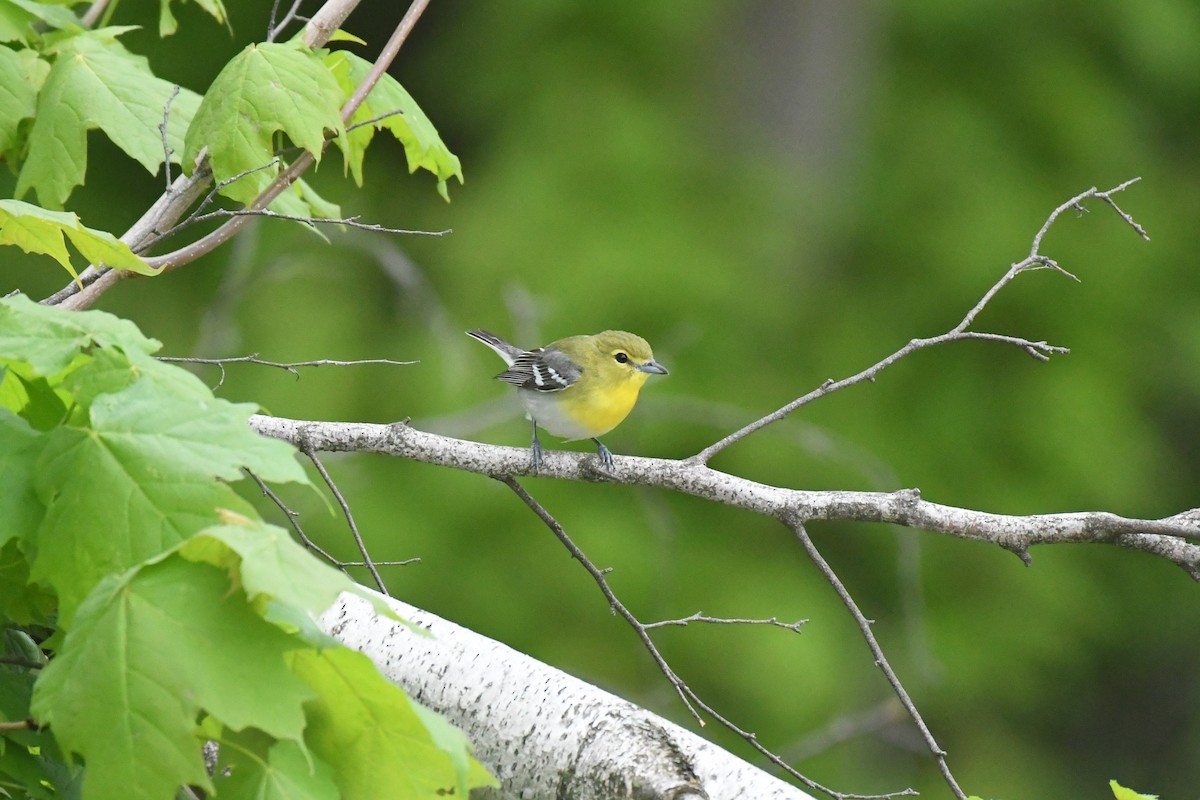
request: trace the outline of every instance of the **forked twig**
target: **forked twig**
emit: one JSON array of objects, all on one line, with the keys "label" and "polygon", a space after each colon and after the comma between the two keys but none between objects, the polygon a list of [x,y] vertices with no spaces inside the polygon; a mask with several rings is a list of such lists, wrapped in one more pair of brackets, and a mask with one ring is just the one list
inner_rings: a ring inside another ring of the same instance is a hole
[{"label": "forked twig", "polygon": [[966,795],[959,786],[946,761],[946,752],[938,745],[931,732],[888,661],[871,628],[872,622],[862,612],[848,590],[809,537],[802,519],[788,516],[783,520],[791,530],[809,557],[833,588],[859,628],[874,658],[876,666],[881,670],[910,717],[916,725],[934,758],[943,777],[958,800],[966,800]]},{"label": "forked twig", "polygon": [[796,410],[826,395],[865,381],[873,381],[878,373],[915,351],[946,343],[972,339],[1000,342],[1018,347],[1035,359],[1046,361],[1052,355],[1070,353],[1067,348],[1013,336],[967,331],[977,316],[1004,287],[1023,272],[1039,269],[1053,269],[1074,280],[1079,280],[1051,259],[1040,254],[1041,242],[1049,229],[1062,213],[1072,208],[1081,209],[1084,200],[1094,198],[1104,201],[1144,239],[1150,240],[1145,230],[1117,205],[1112,196],[1140,180],[1136,177],[1104,192],[1093,187],[1068,200],[1053,211],[1034,237],[1029,256],[1010,267],[1003,277],[994,284],[956,326],[946,333],[934,337],[912,340],[890,356],[851,377],[836,381],[830,378],[823,385],[732,433],[688,459],[694,463],[704,464],[721,451],[765,427],[786,417]]},{"label": "forked twig", "polygon": [[[613,613],[624,619],[634,631],[660,670],[674,688],[689,712],[699,725],[705,726],[701,711],[744,740],[773,764],[793,777],[807,788],[824,793],[837,800],[888,800],[917,794],[912,788],[884,794],[858,794],[841,792],[824,786],[799,772],[781,757],[760,743],[753,732],[745,730],[703,701],[673,669],[650,637],[649,630],[668,624],[686,624],[689,620],[722,623],[733,623],[739,621],[708,618],[694,614],[692,618],[647,624],[643,623],[619,600],[605,577],[609,570],[598,568],[570,538],[560,523],[511,476],[497,478],[510,488],[543,522],[591,576],[607,600]],[[775,620],[741,620],[749,624],[773,624],[794,630],[804,621],[793,624],[780,623]]]},{"label": "forked twig", "polygon": [[381,593],[390,596],[382,578],[370,556],[356,523],[349,505],[312,447],[305,447],[301,450],[312,462],[320,475],[333,494],[342,510],[359,551],[363,558],[363,564],[367,568]]}]

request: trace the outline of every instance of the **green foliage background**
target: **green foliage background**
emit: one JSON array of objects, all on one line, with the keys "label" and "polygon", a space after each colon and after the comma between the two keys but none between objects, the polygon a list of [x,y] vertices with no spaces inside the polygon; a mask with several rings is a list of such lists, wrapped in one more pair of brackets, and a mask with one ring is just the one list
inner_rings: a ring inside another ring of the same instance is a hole
[{"label": "green foliage background", "polygon": [[[649,385],[635,414],[606,441],[615,452],[680,458],[820,384],[866,367],[910,339],[947,330],[1028,246],[1050,209],[1082,189],[1143,176],[1119,201],[1151,232],[1147,245],[1100,205],[1056,224],[1042,250],[1083,279],[1079,286],[1047,272],[1022,276],[982,316],[978,327],[1071,346],[1072,355],[1042,365],[1014,350],[972,343],[917,354],[866,386],[827,399],[719,456],[714,468],[799,488],[919,489],[930,500],[1010,514],[1097,509],[1154,518],[1194,507],[1200,454],[1200,278],[1196,269],[1200,9],[1192,0],[861,4],[694,2],[582,4],[550,0],[518,4],[432,4],[393,70],[462,160],[467,181],[442,204],[428,175],[408,176],[399,147],[371,149],[359,192],[328,159],[310,182],[347,212],[394,227],[455,230],[435,239],[334,233],[332,247],[285,223],[261,224],[216,255],[164,279],[129,281],[104,297],[103,308],[130,318],[174,355],[421,359],[418,367],[307,371],[301,379],[251,366],[232,370],[219,394],[298,418],[386,421],[412,417],[414,425],[497,443],[527,444],[527,427],[494,375],[499,362],[460,332],[481,325],[525,344],[615,326],[645,334],[672,375]],[[1099,796],[1108,778],[1168,797],[1186,797],[1200,781],[1200,589],[1173,565],[1099,545],[1035,549],[1033,568],[994,548],[876,526],[812,526],[816,541],[856,595],[968,792],[987,797]],[[835,598],[778,525],[692,499],[612,486],[527,482],[644,619],[706,614],[811,619],[802,636],[764,629],[667,629],[658,637],[677,670],[714,705],[785,754],[837,719],[884,703],[890,692]],[[328,458],[376,559],[423,559],[386,575],[393,593],[688,723],[669,687],[584,574],[510,492],[481,478],[374,456]],[[118,21],[150,25],[122,39],[163,77],[201,93],[247,39],[262,37],[269,2],[230,4],[232,36],[189,4],[177,8],[182,39],[157,40],[153,3],[124,0]],[[808,756],[799,769],[844,791],[946,790],[903,720]],[[86,184],[67,204],[90,227],[121,232],[162,189],[155,179],[94,133]],[[345,558],[354,554],[343,524],[307,494],[294,493],[307,532]],[[58,266],[5,253],[7,284],[41,297],[63,284]],[[391,3],[365,3],[346,26],[377,49],[399,13]]]}]

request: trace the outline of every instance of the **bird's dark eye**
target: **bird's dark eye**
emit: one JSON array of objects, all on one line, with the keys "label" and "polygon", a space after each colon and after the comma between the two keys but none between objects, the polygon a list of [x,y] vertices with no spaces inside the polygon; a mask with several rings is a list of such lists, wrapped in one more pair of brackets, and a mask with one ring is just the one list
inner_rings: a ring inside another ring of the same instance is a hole
[{"label": "bird's dark eye", "polygon": [[629,357],[626,353],[622,352],[618,352],[613,356],[618,363],[625,364],[629,362]]}]

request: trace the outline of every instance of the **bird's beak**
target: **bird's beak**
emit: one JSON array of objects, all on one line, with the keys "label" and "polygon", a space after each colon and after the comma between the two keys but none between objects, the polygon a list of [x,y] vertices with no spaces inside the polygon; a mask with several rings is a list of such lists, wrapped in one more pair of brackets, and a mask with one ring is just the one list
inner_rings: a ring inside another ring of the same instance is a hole
[{"label": "bird's beak", "polygon": [[669,374],[668,369],[652,359],[651,359],[637,367],[640,371],[647,373],[666,375]]}]

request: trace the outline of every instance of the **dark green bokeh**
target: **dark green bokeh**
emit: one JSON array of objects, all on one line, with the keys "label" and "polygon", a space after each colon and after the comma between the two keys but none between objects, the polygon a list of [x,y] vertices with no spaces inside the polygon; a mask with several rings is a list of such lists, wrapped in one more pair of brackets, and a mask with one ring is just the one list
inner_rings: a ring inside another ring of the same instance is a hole
[{"label": "dark green bokeh", "polygon": [[[1100,202],[1059,220],[1042,247],[1083,283],[1046,271],[1023,276],[994,301],[975,327],[1068,345],[1072,355],[1043,364],[1004,346],[969,342],[917,354],[868,384],[826,399],[718,456],[714,468],[796,488],[920,489],[928,500],[1010,514],[1099,509],[1154,518],[1193,507],[1200,459],[1200,271],[1196,270],[1200,8],[1191,0],[984,4],[730,2],[544,3],[431,5],[393,69],[463,161],[467,182],[442,204],[428,175],[407,176],[399,147],[380,140],[367,159],[367,187],[355,191],[332,153],[313,182],[348,213],[390,226],[455,232],[438,239],[331,233],[332,246],[283,223],[263,224],[219,253],[164,279],[130,281],[104,297],[102,307],[131,317],[175,355],[420,359],[420,366],[308,370],[301,379],[256,367],[232,367],[222,393],[295,418],[386,421],[412,417],[415,425],[496,443],[526,445],[528,428],[495,374],[500,362],[461,331],[486,326],[523,344],[616,326],[643,333],[673,374],[650,383],[635,414],[606,440],[614,452],[681,458],[822,383],[863,369],[913,338],[947,331],[1028,246],[1051,209],[1083,189],[1144,177],[1118,200],[1154,237],[1145,244]],[[813,525],[814,538],[860,602],[968,793],[1005,798],[1105,796],[1109,779],[1169,798],[1187,797],[1200,782],[1200,589],[1173,565],[1100,545],[1034,549],[1032,569],[993,547],[865,525]],[[832,721],[885,704],[890,693],[844,610],[786,532],[771,522],[689,498],[629,488],[529,480],[526,484],[610,578],[623,600],[646,620],[693,614],[811,620],[801,636],[770,629],[665,629],[658,638],[676,669],[711,703],[776,750],[807,753],[800,770],[845,792],[881,792],[912,786],[933,797],[948,795],[929,757],[903,719],[814,753],[810,744]],[[377,456],[327,457],[376,559],[422,558],[421,564],[385,572],[394,593],[691,725],[667,684],[582,571],[512,494],[483,478]],[[262,32],[269,2],[233,4],[233,38],[189,5],[180,7],[181,34],[159,43],[151,3],[125,0],[115,22],[149,25],[125,40],[163,75],[201,92],[227,58]],[[88,183],[70,202],[88,225],[122,231],[162,186],[93,134]],[[354,553],[346,528],[309,494],[289,495],[309,533],[345,558]],[[63,283],[56,266],[8,255],[12,285],[43,295]],[[346,25],[378,49],[400,13],[389,3],[368,3]],[[710,725],[705,732],[742,753],[748,749]]]}]

